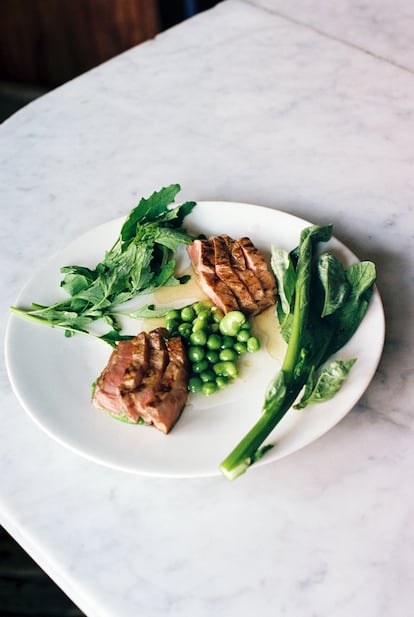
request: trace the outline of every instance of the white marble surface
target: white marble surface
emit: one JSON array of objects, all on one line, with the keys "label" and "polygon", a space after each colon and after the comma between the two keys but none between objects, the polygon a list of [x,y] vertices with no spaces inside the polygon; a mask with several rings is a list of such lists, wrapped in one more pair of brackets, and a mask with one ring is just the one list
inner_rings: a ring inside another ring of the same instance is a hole
[{"label": "white marble surface", "polygon": [[414,4],[405,0],[342,0],[338,2],[323,2],[319,0],[246,0],[253,4],[294,22],[313,29],[319,33],[328,37],[336,39],[348,45],[353,45],[386,61],[394,63],[401,68],[414,72],[414,54],[412,34],[414,30]]},{"label": "white marble surface", "polygon": [[232,484],[219,477],[201,480],[160,480],[124,474],[95,465],[60,447],[31,422],[13,395],[3,366],[1,370],[0,521],[90,617],[250,615],[301,617],[406,617],[412,612],[414,559],[413,432],[413,248],[414,154],[413,141],[414,77],[410,72],[247,3],[230,0],[68,84],[25,108],[0,127],[1,187],[1,327],[4,332],[9,307],[34,267],[63,245],[95,225],[128,212],[138,198],[169,182],[181,182],[183,198],[246,201],[282,209],[316,222],[333,221],[337,235],[362,257],[375,260],[387,319],[387,338],[379,371],[361,401],[343,421],[317,442],[280,462],[251,471]]}]

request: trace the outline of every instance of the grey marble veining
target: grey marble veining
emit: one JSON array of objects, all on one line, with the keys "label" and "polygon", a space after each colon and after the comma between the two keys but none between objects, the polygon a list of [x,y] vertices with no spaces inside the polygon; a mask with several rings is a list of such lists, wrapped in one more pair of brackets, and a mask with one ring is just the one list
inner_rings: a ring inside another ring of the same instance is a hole
[{"label": "grey marble veining", "polygon": [[367,1],[347,0],[339,2],[322,2],[318,0],[292,0],[288,2],[281,0],[245,0],[252,4],[270,11],[298,23],[312,28],[326,36],[334,38],[347,44],[355,46],[372,54],[383,60],[393,63],[412,72],[414,71],[414,54],[412,42],[412,33],[414,29],[414,9],[412,3],[405,0],[376,0],[372,2]]},{"label": "grey marble veining", "polygon": [[56,444],[27,417],[12,392],[3,366],[0,375],[2,422],[0,441],[0,520],[90,617],[249,615],[300,617],[390,617],[407,617],[411,612],[414,558],[412,474],[414,470],[413,427],[413,235],[414,159],[413,136],[414,78],[411,73],[245,2],[230,0],[124,54],[29,105],[0,127],[1,239],[1,329],[3,334],[8,311],[25,281],[48,256],[93,226],[128,212],[139,197],[171,182],[181,182],[183,199],[244,201],[281,209],[317,223],[333,221],[337,235],[362,258],[375,260],[387,321],[386,344],[378,372],[361,401],[339,425],[307,448],[277,463],[253,470],[232,484],[220,478],[197,480],[162,480],[129,475],[92,464]]}]

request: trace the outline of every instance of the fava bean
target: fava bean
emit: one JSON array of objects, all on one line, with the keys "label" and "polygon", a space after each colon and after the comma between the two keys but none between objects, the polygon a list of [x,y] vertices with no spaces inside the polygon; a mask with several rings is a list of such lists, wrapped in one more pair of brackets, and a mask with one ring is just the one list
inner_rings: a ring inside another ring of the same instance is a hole
[{"label": "fava bean", "polygon": [[240,311],[229,311],[221,320],[219,326],[220,331],[223,335],[234,336],[238,333],[242,325],[246,320],[245,315]]}]

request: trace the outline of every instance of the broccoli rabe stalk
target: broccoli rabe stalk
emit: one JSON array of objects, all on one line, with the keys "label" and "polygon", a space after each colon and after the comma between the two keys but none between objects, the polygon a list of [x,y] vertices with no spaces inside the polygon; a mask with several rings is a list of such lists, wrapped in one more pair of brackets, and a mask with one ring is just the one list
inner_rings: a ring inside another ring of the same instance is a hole
[{"label": "broccoli rabe stalk", "polygon": [[330,240],[332,225],[308,227],[302,231],[299,247],[290,253],[277,249],[272,249],[272,264],[277,280],[281,301],[278,307],[278,317],[282,333],[288,344],[284,360],[281,369],[267,389],[261,416],[253,427],[221,464],[221,470],[228,479],[234,479],[246,471],[248,467],[260,458],[271,446],[262,444],[283,417],[293,405],[305,386],[305,392],[297,407],[303,409],[307,404],[329,400],[336,393],[348,374],[355,360],[335,361],[325,368],[321,377],[317,380],[317,372],[330,356],[344,345],[353,335],[366,312],[375,279],[375,265],[370,262],[362,262],[352,265],[346,272],[338,259],[329,253],[316,257],[316,244]]}]

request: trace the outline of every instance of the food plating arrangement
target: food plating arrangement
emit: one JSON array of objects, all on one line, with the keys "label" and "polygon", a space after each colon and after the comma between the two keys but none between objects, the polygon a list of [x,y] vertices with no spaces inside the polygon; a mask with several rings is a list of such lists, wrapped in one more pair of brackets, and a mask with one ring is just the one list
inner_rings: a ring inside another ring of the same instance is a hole
[{"label": "food plating arrangement", "polygon": [[[86,335],[99,339],[112,347],[108,362],[92,386],[92,404],[114,418],[129,424],[151,425],[165,434],[170,433],[185,409],[189,397],[212,397],[238,380],[241,360],[259,351],[263,343],[256,327],[257,316],[269,310],[275,314],[286,348],[281,366],[262,395],[262,413],[254,425],[218,466],[228,479],[235,479],[266,454],[275,444],[265,442],[275,427],[290,409],[300,409],[330,400],[341,388],[358,358],[331,359],[353,336],[365,316],[374,287],[376,272],[373,262],[357,262],[345,267],[334,253],[318,249],[332,238],[332,225],[303,227],[297,243],[290,251],[271,245],[265,255],[255,246],[255,237],[232,238],[223,231],[217,235],[191,234],[186,227],[186,218],[198,205],[193,201],[173,205],[181,186],[171,185],[140,201],[125,220],[116,241],[95,268],[76,265],[63,266],[61,287],[68,297],[52,305],[31,304],[30,308],[12,307],[13,313],[37,323],[63,329],[66,337]],[[122,306],[136,297],[151,294],[162,288],[178,289],[189,284],[189,279],[195,279],[203,299],[181,305],[157,306],[152,302],[129,312],[122,311]],[[140,329],[133,335],[123,333],[122,320],[124,316],[149,324],[157,318],[157,327]],[[183,246],[192,265],[186,274],[177,275],[177,252]],[[95,322],[105,325],[103,333],[96,333]],[[248,362],[243,369],[248,378]]]}]

